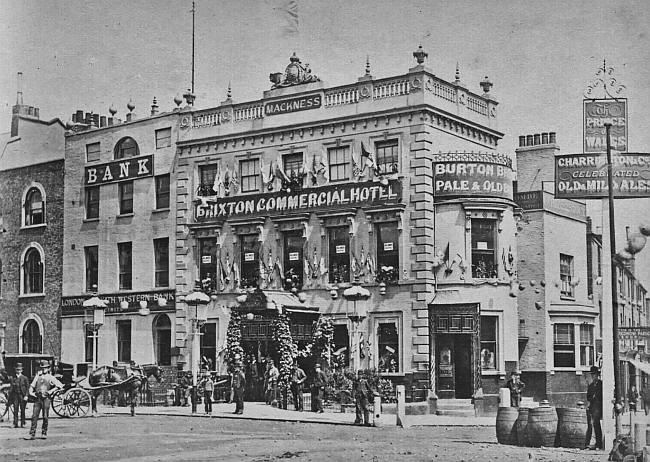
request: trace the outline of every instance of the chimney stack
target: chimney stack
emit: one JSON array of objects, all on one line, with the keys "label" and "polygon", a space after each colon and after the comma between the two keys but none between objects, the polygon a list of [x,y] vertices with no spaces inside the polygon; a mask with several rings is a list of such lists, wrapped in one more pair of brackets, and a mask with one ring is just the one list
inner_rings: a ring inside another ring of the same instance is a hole
[{"label": "chimney stack", "polygon": [[23,93],[22,82],[23,76],[22,72],[18,72],[17,75],[17,98],[16,105],[18,106],[22,106],[23,104]]}]

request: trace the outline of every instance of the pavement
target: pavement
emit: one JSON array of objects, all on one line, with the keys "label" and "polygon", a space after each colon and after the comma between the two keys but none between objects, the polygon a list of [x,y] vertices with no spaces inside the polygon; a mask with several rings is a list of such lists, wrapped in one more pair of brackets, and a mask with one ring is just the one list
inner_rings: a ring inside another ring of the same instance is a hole
[{"label": "pavement", "polygon": [[[192,414],[191,407],[175,406],[140,406],[136,407],[136,415],[188,416],[200,418],[218,418],[294,422],[302,422],[341,425],[354,425],[355,413],[351,412],[346,413],[327,410],[323,413],[317,413],[305,411],[301,412],[281,409],[257,402],[245,402],[243,415],[234,414],[234,404],[222,403],[213,404],[213,412],[208,415],[204,413],[203,405],[198,405],[198,413]],[[450,427],[454,426],[467,427],[494,427],[497,417],[468,417],[427,415],[407,415],[405,419],[405,426],[439,426]],[[130,407],[114,407],[98,405],[99,414],[113,415],[130,414]],[[379,426],[396,426],[396,414],[383,414],[378,421]]]}]

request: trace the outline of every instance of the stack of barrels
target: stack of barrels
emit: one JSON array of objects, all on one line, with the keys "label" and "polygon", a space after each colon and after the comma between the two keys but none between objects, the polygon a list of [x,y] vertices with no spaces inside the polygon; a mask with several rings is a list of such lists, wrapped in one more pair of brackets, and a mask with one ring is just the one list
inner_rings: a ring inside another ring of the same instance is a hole
[{"label": "stack of barrels", "polygon": [[586,410],[582,407],[577,408],[553,408],[544,399],[537,408],[526,408],[500,407],[497,414],[496,427],[497,439],[499,443],[522,446],[539,447],[552,447],[583,448],[585,444],[585,439],[587,428]]}]

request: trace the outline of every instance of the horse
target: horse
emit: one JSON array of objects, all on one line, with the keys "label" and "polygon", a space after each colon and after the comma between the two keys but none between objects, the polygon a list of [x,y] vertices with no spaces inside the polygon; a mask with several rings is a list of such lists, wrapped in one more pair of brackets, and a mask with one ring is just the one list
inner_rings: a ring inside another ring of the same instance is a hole
[{"label": "horse", "polygon": [[123,367],[101,366],[89,374],[89,383],[92,388],[98,387],[91,392],[93,400],[93,412],[97,412],[96,405],[96,397],[106,388],[116,389],[124,392],[130,405],[131,411],[131,415],[135,416],[135,408],[137,397],[148,385],[148,378],[154,376],[158,382],[162,382],[162,368],[155,364],[151,364],[138,367],[127,366]]}]

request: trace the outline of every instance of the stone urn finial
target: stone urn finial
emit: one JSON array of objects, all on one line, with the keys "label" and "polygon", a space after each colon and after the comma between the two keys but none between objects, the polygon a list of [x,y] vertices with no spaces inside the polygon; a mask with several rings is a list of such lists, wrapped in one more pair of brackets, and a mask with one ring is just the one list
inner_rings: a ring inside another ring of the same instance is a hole
[{"label": "stone urn finial", "polygon": [[418,48],[414,53],[413,51],[413,56],[416,60],[418,64],[418,65],[422,65],[424,62],[427,57],[428,59],[428,53],[424,51],[424,50],[421,44],[420,44]]},{"label": "stone urn finial", "polygon": [[489,80],[488,76],[484,76],[486,77],[480,82],[480,84],[485,94],[489,93],[490,90],[493,85],[493,83]]}]

